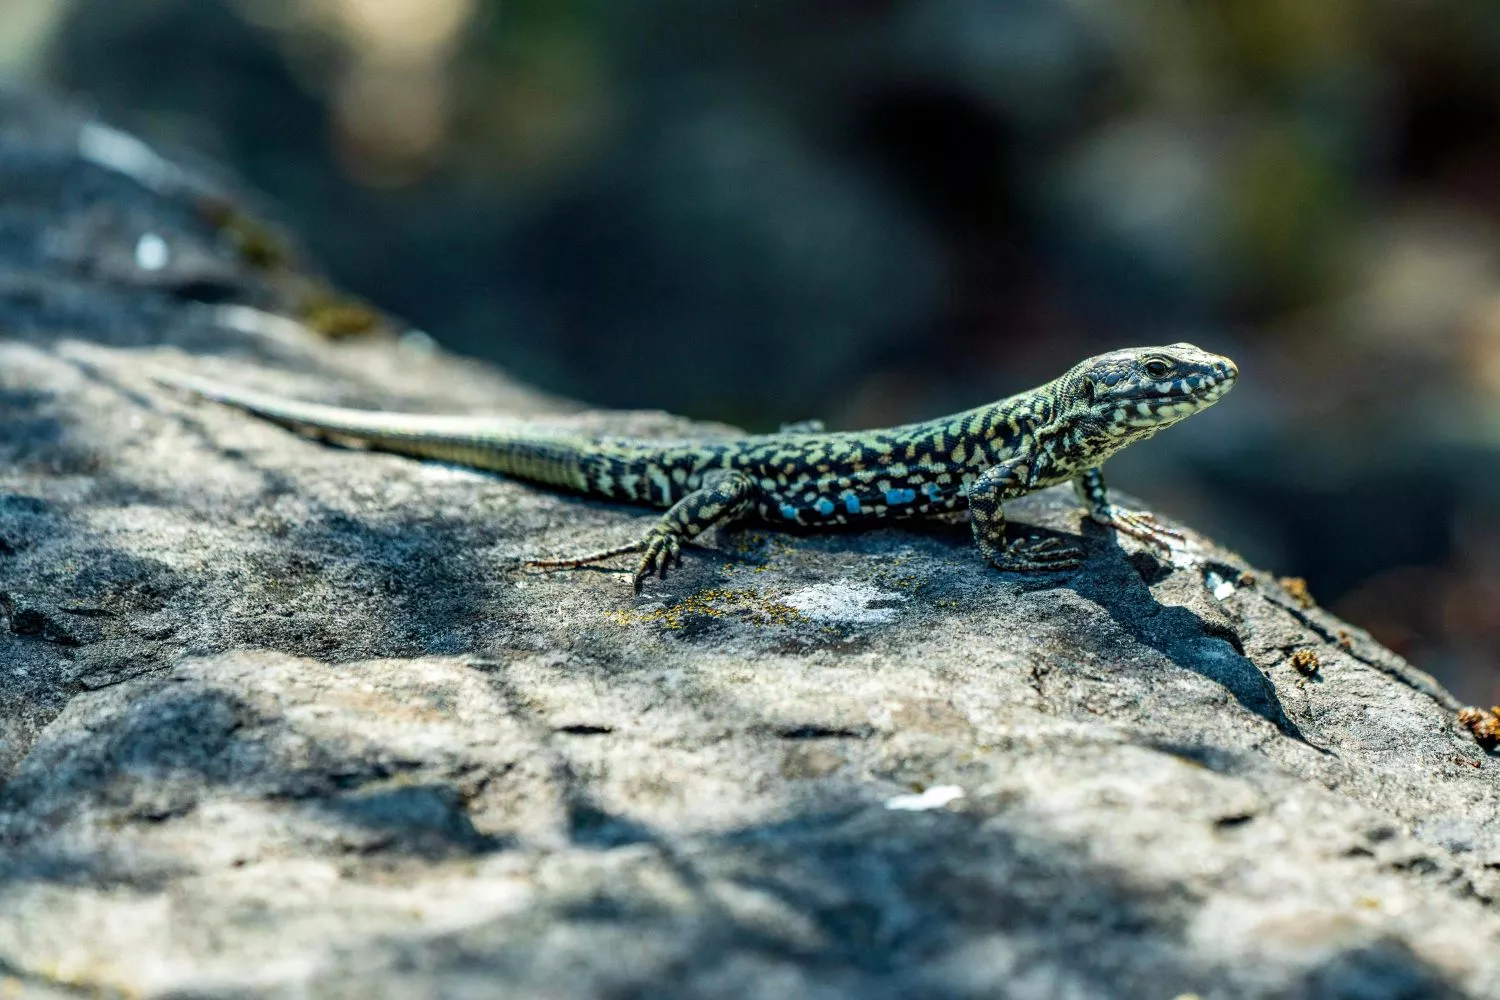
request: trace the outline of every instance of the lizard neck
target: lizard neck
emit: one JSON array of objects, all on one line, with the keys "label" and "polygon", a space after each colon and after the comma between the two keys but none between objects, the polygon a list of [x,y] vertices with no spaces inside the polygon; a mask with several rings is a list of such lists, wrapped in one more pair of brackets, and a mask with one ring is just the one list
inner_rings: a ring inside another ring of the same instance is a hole
[{"label": "lizard neck", "polygon": [[1083,471],[1100,464],[1122,446],[1095,417],[1087,403],[1087,396],[1071,373],[1044,385],[982,408],[986,428],[985,447],[994,463],[1023,456],[1031,468],[1032,479],[1038,485],[1047,485],[1066,480]]}]

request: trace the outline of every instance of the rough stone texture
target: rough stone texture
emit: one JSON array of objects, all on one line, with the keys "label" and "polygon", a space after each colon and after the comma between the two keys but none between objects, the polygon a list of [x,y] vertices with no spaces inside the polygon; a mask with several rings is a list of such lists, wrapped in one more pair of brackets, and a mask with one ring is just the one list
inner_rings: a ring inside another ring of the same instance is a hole
[{"label": "rough stone texture", "polygon": [[[1198,564],[1170,570],[1086,527],[1089,563],[1075,575],[1021,579],[982,566],[961,522],[806,538],[751,531],[726,534],[640,598],[610,572],[534,573],[521,560],[630,538],[652,516],[441,465],[326,447],[232,411],[153,387],[145,366],[165,363],[299,396],[392,407],[521,413],[660,434],[683,428],[659,414],[576,415],[494,373],[384,335],[334,343],[282,323],[256,331],[240,304],[295,313],[287,276],[248,262],[203,207],[201,182],[107,170],[77,157],[78,118],[10,98],[0,114],[0,392],[0,996],[891,997],[1500,997],[1500,763],[1454,725],[1452,704],[1392,656],[1199,538]],[[1081,529],[1070,496],[1057,490],[1015,506],[1018,521],[1069,534]],[[143,272],[135,251],[147,231],[168,240],[170,265]],[[1291,654],[1312,650],[1320,666],[1311,678],[1293,668]]]}]

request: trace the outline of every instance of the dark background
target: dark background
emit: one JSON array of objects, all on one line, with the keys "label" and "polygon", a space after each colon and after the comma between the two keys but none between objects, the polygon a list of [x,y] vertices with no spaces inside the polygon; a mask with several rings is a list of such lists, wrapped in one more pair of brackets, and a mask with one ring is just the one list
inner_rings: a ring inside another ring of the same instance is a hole
[{"label": "dark background", "polygon": [[582,0],[0,0],[0,70],[78,99],[170,151],[193,150],[224,162],[255,186],[340,283],[408,319],[454,350],[490,359],[547,388],[607,406],[662,408],[762,429],[813,416],[845,428],[937,415],[1039,383],[1099,349],[1188,339],[1239,361],[1241,384],[1220,406],[1110,463],[1112,482],[1226,540],[1259,564],[1308,579],[1314,594],[1476,702],[1500,702],[1500,48],[1500,5],[1491,0]]}]

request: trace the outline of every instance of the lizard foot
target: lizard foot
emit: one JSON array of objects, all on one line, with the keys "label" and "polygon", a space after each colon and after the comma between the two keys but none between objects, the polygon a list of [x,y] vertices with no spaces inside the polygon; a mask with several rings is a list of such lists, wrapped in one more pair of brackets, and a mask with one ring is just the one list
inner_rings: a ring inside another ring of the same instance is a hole
[{"label": "lizard foot", "polygon": [[541,569],[576,569],[620,556],[640,552],[642,556],[631,574],[633,589],[640,594],[645,579],[653,573],[664,580],[670,566],[681,566],[683,541],[677,533],[652,531],[645,539],[638,542],[580,556],[564,558],[527,560],[523,565]]},{"label": "lizard foot", "polygon": [[645,550],[632,576],[633,587],[636,593],[641,592],[645,578],[653,573],[657,574],[659,579],[665,579],[669,566],[673,565],[680,566],[682,561],[682,542],[680,536],[671,532],[652,532],[643,543]]},{"label": "lizard foot", "polygon": [[1110,506],[1100,514],[1093,515],[1096,521],[1144,543],[1166,556],[1169,561],[1186,546],[1186,539],[1183,534],[1162,524],[1155,516],[1147,512],[1139,512]]},{"label": "lizard foot", "polygon": [[1086,554],[1080,549],[1066,545],[1058,538],[1038,539],[1014,539],[992,555],[989,561],[997,568],[1006,571],[1031,572],[1045,572],[1065,570],[1079,567],[1083,562]]}]

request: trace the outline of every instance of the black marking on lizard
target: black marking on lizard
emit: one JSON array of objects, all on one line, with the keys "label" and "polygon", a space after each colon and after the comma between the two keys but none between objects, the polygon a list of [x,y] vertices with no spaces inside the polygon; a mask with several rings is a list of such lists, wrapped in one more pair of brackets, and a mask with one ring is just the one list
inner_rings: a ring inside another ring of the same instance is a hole
[{"label": "black marking on lizard", "polygon": [[682,545],[709,528],[748,519],[784,526],[862,525],[969,509],[976,544],[986,559],[1005,571],[1065,570],[1081,564],[1082,552],[1055,539],[1005,539],[1004,501],[1072,479],[1092,519],[1168,551],[1181,537],[1146,515],[1111,505],[1100,468],[1111,455],[1214,403],[1232,387],[1239,372],[1232,361],[1181,342],[1170,346],[1124,349],[1090,358],[1043,386],[959,414],[887,429],[852,432],[789,431],[718,441],[663,441],[603,436],[591,438],[548,432],[515,420],[362,411],[294,401],[164,372],[157,379],[294,429],[415,457],[449,461],[610,500],[653,506],[666,511],[658,523],[637,543],[572,558],[533,562],[539,566],[569,569],[640,551],[632,579],[638,592],[645,577],[680,562]]}]

